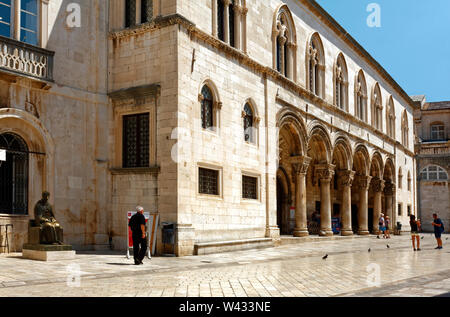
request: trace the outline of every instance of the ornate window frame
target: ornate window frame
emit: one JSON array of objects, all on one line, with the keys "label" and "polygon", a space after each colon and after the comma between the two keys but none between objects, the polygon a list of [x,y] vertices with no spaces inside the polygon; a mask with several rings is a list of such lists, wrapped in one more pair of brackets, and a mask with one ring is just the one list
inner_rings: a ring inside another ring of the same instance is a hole
[{"label": "ornate window frame", "polygon": [[402,116],[402,126],[401,124],[402,130],[402,145],[406,147],[407,149],[409,146],[409,128],[408,121],[407,112],[408,111],[404,110]]},{"label": "ornate window frame", "polygon": [[306,57],[306,75],[307,89],[313,93],[317,96],[323,99],[325,98],[325,81],[326,74],[325,53],[323,43],[320,36],[318,32],[312,34],[307,42]]},{"label": "ornate window frame", "polygon": [[297,37],[295,24],[291,12],[286,4],[282,4],[277,9],[274,14],[272,30],[272,44],[273,64],[273,68],[287,78],[297,83]]},{"label": "ornate window frame", "polygon": [[[199,104],[200,122],[200,126],[202,131],[206,131],[218,134],[220,130],[220,112],[222,108],[222,102],[220,101],[220,97],[217,88],[211,80],[207,79],[202,82],[199,88],[198,100]],[[206,86],[210,91],[213,99],[212,102],[212,127],[203,128],[202,115],[203,107],[203,103],[204,97],[202,93],[203,89]]]},{"label": "ornate window frame", "polygon": [[[212,2],[211,6],[212,10],[212,35],[217,38],[233,47],[246,53],[247,51],[247,16],[248,10],[246,4],[246,0],[211,0]],[[223,12],[219,12],[222,8]]]},{"label": "ornate window frame", "polygon": [[371,106],[372,126],[376,128],[377,130],[382,131],[383,129],[383,105],[381,89],[379,85],[379,83],[375,83],[372,90],[371,101]]},{"label": "ornate window frame", "polygon": [[[243,106],[242,114],[243,124],[244,140],[247,144],[258,145],[259,143],[259,124],[261,120],[258,114],[257,108],[254,103],[252,99],[247,99]],[[250,140],[246,140],[245,138],[247,134],[246,128],[246,124],[245,120],[248,115],[248,113],[245,108],[248,106],[250,108],[252,115],[250,129],[251,127],[250,136]]]},{"label": "ornate window frame", "polygon": [[390,96],[387,102],[386,111],[386,127],[387,135],[393,139],[395,139],[395,123],[396,119],[395,112],[395,106],[394,101],[392,96]]},{"label": "ornate window frame", "polygon": [[334,67],[333,79],[334,85],[334,105],[340,109],[344,111],[348,112],[348,70],[346,61],[344,55],[341,53],[339,53],[336,59]]},{"label": "ornate window frame", "polygon": [[368,98],[367,93],[367,84],[363,69],[361,69],[355,76],[354,92],[355,100],[354,104],[355,110],[355,116],[362,121],[367,122],[368,120],[367,102]]}]

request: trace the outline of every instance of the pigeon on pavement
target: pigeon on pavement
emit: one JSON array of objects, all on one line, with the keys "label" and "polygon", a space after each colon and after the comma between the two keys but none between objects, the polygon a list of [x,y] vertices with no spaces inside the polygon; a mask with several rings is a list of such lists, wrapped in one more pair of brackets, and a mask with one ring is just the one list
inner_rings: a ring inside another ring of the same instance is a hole
[{"label": "pigeon on pavement", "polygon": [[327,254],[323,257],[321,258],[324,260],[328,258],[328,254]]},{"label": "pigeon on pavement", "polygon": [[369,247],[368,252],[371,252],[371,249]]},{"label": "pigeon on pavement", "polygon": [[388,246],[387,244],[387,248],[390,248],[389,244]]}]

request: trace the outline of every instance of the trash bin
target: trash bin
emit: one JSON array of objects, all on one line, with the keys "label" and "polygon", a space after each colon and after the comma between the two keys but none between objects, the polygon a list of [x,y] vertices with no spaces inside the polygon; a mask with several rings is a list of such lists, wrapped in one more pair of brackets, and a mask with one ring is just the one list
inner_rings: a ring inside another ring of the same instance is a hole
[{"label": "trash bin", "polygon": [[397,235],[401,235],[401,232],[402,226],[401,222],[397,222],[396,229],[396,230],[395,234]]},{"label": "trash bin", "polygon": [[173,256],[175,248],[175,223],[169,222],[164,222],[160,225],[162,225],[162,240],[164,248],[164,252],[163,250],[164,255],[171,255]]}]

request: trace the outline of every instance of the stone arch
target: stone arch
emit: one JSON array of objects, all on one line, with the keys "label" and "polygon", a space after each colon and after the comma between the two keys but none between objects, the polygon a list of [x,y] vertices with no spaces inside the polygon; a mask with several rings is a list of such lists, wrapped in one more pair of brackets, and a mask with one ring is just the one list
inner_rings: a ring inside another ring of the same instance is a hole
[{"label": "stone arch", "polygon": [[308,125],[308,156],[316,159],[316,163],[323,164],[330,163],[332,158],[333,148],[330,136],[325,126],[315,120]]},{"label": "stone arch", "polygon": [[378,82],[372,87],[371,98],[371,118],[372,116],[371,122],[374,127],[379,130],[382,131],[383,123],[383,115],[382,117],[383,109],[383,105],[381,89],[379,84]]},{"label": "stone arch", "polygon": [[372,156],[370,170],[370,176],[380,178],[378,179],[383,179],[383,175],[384,169],[383,160],[381,154],[377,151],[375,151]]},{"label": "stone arch", "polygon": [[348,137],[342,133],[338,133],[334,141],[333,160],[332,165],[336,165],[337,169],[342,170],[351,170],[353,165],[352,163],[353,161],[352,149]]},{"label": "stone arch", "polygon": [[280,4],[274,12],[272,29],[273,57],[273,68],[295,82],[297,81],[297,37],[295,23],[290,10],[286,4]]},{"label": "stone arch", "polygon": [[340,52],[337,57],[334,63],[333,71],[333,75],[334,93],[333,91],[334,99],[334,104],[341,109],[348,112],[348,81],[349,83],[348,74],[348,69],[347,65],[346,60],[342,52]]},{"label": "stone arch", "polygon": [[358,71],[355,76],[354,87],[354,97],[355,95],[354,108],[355,106],[354,112],[356,117],[365,122],[367,122],[368,118],[367,103],[368,98],[367,89],[367,82],[363,70]]},{"label": "stone arch", "polygon": [[364,176],[368,176],[369,172],[370,160],[370,156],[368,151],[365,145],[361,144],[360,144],[355,147],[355,149],[353,157],[353,169],[356,173],[357,175]]},{"label": "stone arch", "polygon": [[216,85],[211,79],[207,78],[206,77],[201,83],[198,88],[198,93],[200,97],[201,93],[201,92],[204,86],[206,85],[211,91],[213,95],[214,101],[217,103],[221,103],[221,100],[219,92]]},{"label": "stone arch", "polygon": [[[54,193],[55,187],[55,168],[54,164],[55,146],[50,134],[42,124],[39,119],[27,112],[14,108],[4,108],[0,110],[0,134],[7,133],[13,133],[19,136],[25,141],[30,153],[29,160],[29,164],[30,168],[28,196],[30,202],[38,201],[41,197],[42,191],[46,190],[51,193],[50,200],[53,203],[55,195]],[[32,215],[32,204],[28,204],[28,212]]]},{"label": "stone arch", "polygon": [[289,129],[293,136],[297,136],[298,143],[295,152],[290,154],[303,155],[306,153],[307,138],[307,134],[305,126],[302,119],[294,113],[288,109],[284,109],[278,113],[277,117],[278,141],[280,138],[280,134],[283,128]]},{"label": "stone arch", "polygon": [[319,33],[314,31],[308,38],[306,46],[306,77],[307,89],[316,95],[322,98],[325,98],[325,72],[326,68],[325,59],[325,53],[324,46]]},{"label": "stone arch", "polygon": [[383,179],[387,182],[390,182],[394,184],[396,182],[396,178],[395,175],[396,175],[395,171],[396,171],[394,163],[392,158],[388,157],[385,162],[384,165]]}]

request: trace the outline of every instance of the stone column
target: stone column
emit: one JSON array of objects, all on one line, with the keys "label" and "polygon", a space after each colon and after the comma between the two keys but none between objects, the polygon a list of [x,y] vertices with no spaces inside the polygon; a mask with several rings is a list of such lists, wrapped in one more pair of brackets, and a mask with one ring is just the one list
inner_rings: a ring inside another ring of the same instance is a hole
[{"label": "stone column", "polygon": [[332,236],[333,234],[331,227],[331,189],[330,191],[331,184],[331,180],[334,174],[334,170],[335,166],[330,164],[331,165],[316,165],[316,178],[320,181],[320,185],[321,215],[321,221],[320,236]]},{"label": "stone column", "polygon": [[242,18],[241,22],[242,28],[242,49],[244,53],[247,53],[247,18],[248,8],[244,7],[242,11]]},{"label": "stone column", "polygon": [[358,214],[358,235],[369,235],[368,226],[368,191],[370,184],[371,176],[358,176],[359,194],[359,198],[360,198]]},{"label": "stone column", "polygon": [[293,81],[295,82],[294,73],[294,53],[296,49],[296,45],[292,42],[289,42],[287,46],[288,50],[287,54],[287,58],[288,64],[286,68],[286,77],[287,77]]},{"label": "stone column", "polygon": [[341,223],[342,221],[341,235],[345,236],[349,236],[353,235],[352,224],[351,199],[351,189],[355,174],[355,172],[350,170],[340,171],[338,174],[340,180],[340,184],[342,189],[342,196]]},{"label": "stone column", "polygon": [[285,55],[286,54],[285,49],[285,44],[287,40],[287,39],[284,35],[280,35],[278,38],[279,43],[280,47],[281,55],[280,61],[281,59],[281,73],[282,75],[286,75]]},{"label": "stone column", "polygon": [[229,15],[229,9],[230,1],[232,0],[223,0],[224,8],[224,15],[223,13],[224,19],[224,41],[228,44],[230,44],[230,38]]},{"label": "stone column", "polygon": [[295,222],[294,237],[303,237],[309,235],[307,225],[307,217],[306,194],[306,177],[307,171],[311,161],[311,158],[305,157],[292,157],[293,178],[295,181]]},{"label": "stone column", "polygon": [[385,215],[389,216],[391,220],[390,226],[389,230],[390,229],[392,228],[394,219],[393,218],[393,211],[394,213],[393,206],[393,198],[395,190],[395,184],[389,182],[385,184],[384,195],[385,193],[385,202],[386,208]]},{"label": "stone column", "polygon": [[234,8],[234,16],[235,14],[234,23],[235,24],[234,26],[235,32],[234,30],[235,36],[235,48],[240,50],[241,48],[241,21],[242,7],[239,5],[235,5]]},{"label": "stone column", "polygon": [[372,187],[374,191],[375,195],[374,196],[374,202],[373,223],[373,233],[379,234],[379,228],[378,221],[382,212],[382,194],[385,184],[384,180],[378,179],[380,178],[376,178],[372,180]]}]

